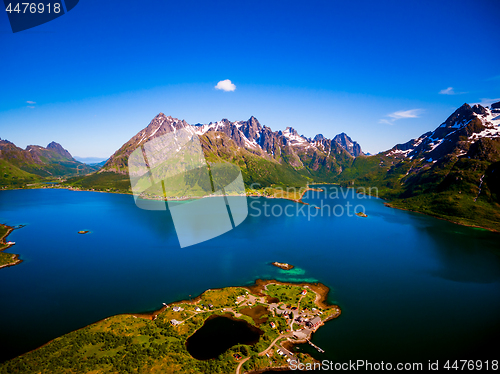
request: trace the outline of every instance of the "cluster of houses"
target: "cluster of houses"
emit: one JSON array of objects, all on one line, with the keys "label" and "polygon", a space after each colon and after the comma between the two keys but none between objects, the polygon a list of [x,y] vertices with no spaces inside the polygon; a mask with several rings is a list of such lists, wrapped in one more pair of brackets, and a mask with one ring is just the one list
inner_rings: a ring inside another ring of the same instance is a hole
[{"label": "cluster of houses", "polygon": [[306,325],[311,328],[314,328],[320,325],[321,323],[321,318],[318,316],[317,316],[312,319],[306,322]]},{"label": "cluster of houses", "polygon": [[301,317],[303,316],[298,316],[294,321],[299,324],[301,324],[309,328],[314,328],[320,325],[321,323],[321,319],[319,316],[315,316],[311,319]]},{"label": "cluster of houses", "polygon": [[289,363],[293,360],[297,363],[298,363],[298,359],[291,354],[291,352],[287,351],[285,351],[282,347],[281,349],[277,349],[277,351],[276,352],[281,356],[285,357],[287,362]]},{"label": "cluster of houses", "polygon": [[[320,316],[318,315],[323,313],[315,308],[312,308],[312,313],[298,310],[298,308],[290,305],[283,310],[276,307],[271,308],[277,315],[281,315],[285,318],[295,322],[304,328],[315,329],[320,325],[322,321]],[[205,308],[214,309],[212,304],[205,305],[200,303],[201,307],[196,305],[195,310],[197,312],[202,312]],[[239,304],[246,299],[246,295],[241,295],[236,298],[235,304]],[[181,306],[172,306],[172,312],[180,312],[184,310]],[[173,319],[170,322],[174,327],[184,322]],[[304,288],[301,292],[301,296],[306,296],[308,291]],[[270,322],[271,328],[276,329],[277,325],[273,322]],[[167,308],[170,307],[164,303]]]},{"label": "cluster of houses", "polygon": [[[173,319],[169,322],[174,326],[180,325],[183,321],[179,321],[175,319]],[[179,306],[176,306],[172,307],[172,309],[173,312],[178,312],[183,311],[183,308]],[[168,309],[170,307],[167,304],[163,303]]]},{"label": "cluster of houses", "polygon": [[[180,312],[184,310],[182,307],[178,306],[173,306],[172,309],[173,312]],[[184,321],[179,321],[175,319],[173,319],[169,322],[174,326],[176,326],[182,323]],[[196,312],[200,312],[203,310],[198,306],[196,306],[195,310]],[[213,309],[213,305],[212,304],[208,304],[207,306],[209,309]],[[164,306],[168,308],[170,307],[165,303],[163,303]],[[205,305],[201,304],[202,307],[205,307]]]},{"label": "cluster of houses", "polygon": [[237,297],[235,303],[237,305],[239,304],[246,299],[245,296],[240,295],[240,296]]}]

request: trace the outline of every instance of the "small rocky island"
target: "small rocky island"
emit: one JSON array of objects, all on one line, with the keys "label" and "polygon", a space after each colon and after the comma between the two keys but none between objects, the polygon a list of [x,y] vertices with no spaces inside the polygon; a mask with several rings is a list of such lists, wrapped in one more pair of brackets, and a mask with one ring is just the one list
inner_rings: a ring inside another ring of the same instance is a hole
[{"label": "small rocky island", "polygon": [[275,262],[271,262],[272,265],[282,269],[283,270],[290,270],[294,268],[294,266],[290,264],[286,263]]},{"label": "small rocky island", "polygon": [[[112,373],[123,372],[228,373],[241,374],[273,369],[292,367],[299,363],[312,365],[315,360],[307,353],[295,352],[294,345],[307,342],[321,353],[322,349],[309,342],[311,335],[327,321],[341,315],[340,307],[326,303],[328,288],[320,283],[285,283],[274,280],[257,280],[252,287],[232,287],[208,290],[194,299],[166,304],[157,311],[150,314],[125,314],[113,316],[58,338],[39,348],[0,365],[0,372],[10,373],[14,372],[33,373],[62,371],[85,373],[92,372]],[[222,337],[212,335],[212,324],[217,325]],[[204,350],[216,344],[216,349],[208,354]]]},{"label": "small rocky island", "polygon": [[368,217],[365,213],[361,212],[359,212],[355,214],[358,216],[361,217]]},{"label": "small rocky island", "polygon": [[82,230],[78,231],[78,234],[86,234],[90,232],[89,230]]}]

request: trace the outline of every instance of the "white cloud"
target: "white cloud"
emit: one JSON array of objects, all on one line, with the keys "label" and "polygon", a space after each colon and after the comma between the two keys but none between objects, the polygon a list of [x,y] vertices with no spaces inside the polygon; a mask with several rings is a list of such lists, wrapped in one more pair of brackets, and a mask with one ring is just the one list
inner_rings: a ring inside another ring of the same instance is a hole
[{"label": "white cloud", "polygon": [[34,106],[26,106],[29,108],[34,109],[36,107]]},{"label": "white cloud", "polygon": [[395,120],[405,118],[418,118],[421,111],[421,109],[410,109],[412,110],[401,111],[397,111],[387,115]]},{"label": "white cloud", "polygon": [[500,98],[492,99],[487,98],[483,98],[482,97],[481,102],[477,103],[484,107],[489,106],[494,103],[496,102],[500,102]]},{"label": "white cloud", "polygon": [[236,89],[236,86],[228,79],[220,81],[219,81],[215,87],[215,89],[226,91],[226,92],[233,91]]},{"label": "white cloud", "polygon": [[447,88],[440,91],[439,90],[439,94],[446,95],[454,95],[456,94],[453,89],[453,87],[449,87]]},{"label": "white cloud", "polygon": [[386,119],[380,119],[378,123],[385,124],[393,125],[392,124],[394,123]]},{"label": "white cloud", "polygon": [[26,101],[26,103],[31,104],[36,104],[36,102],[32,101],[28,101],[30,100]]},{"label": "white cloud", "polygon": [[500,80],[500,75],[496,75],[498,76],[489,77],[491,78],[486,79],[487,81],[496,80]]},{"label": "white cloud", "polygon": [[410,109],[412,110],[401,111],[397,111],[389,114],[386,116],[391,118],[389,119],[381,119],[380,118],[379,123],[392,125],[397,120],[401,119],[414,118],[418,118],[420,114],[422,111],[422,109]]},{"label": "white cloud", "polygon": [[446,95],[459,95],[467,93],[468,92],[455,92],[453,87],[449,87],[447,88],[440,91],[439,90],[439,94]]}]

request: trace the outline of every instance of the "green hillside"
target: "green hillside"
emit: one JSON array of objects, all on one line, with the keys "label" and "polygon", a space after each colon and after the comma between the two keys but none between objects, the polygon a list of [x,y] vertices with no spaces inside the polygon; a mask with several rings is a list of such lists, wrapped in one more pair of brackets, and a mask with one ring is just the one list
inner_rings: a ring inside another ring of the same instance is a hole
[{"label": "green hillside", "polygon": [[490,145],[477,158],[459,157],[452,155],[448,155],[433,163],[429,163],[424,160],[409,160],[403,157],[393,157],[382,154],[373,156],[356,158],[351,168],[344,171],[337,179],[340,184],[347,187],[378,187],[379,197],[387,199],[391,206],[423,213],[463,224],[488,228],[493,230],[500,231],[500,158],[497,153],[500,146],[500,140],[488,140],[484,141]]},{"label": "green hillside", "polygon": [[26,183],[24,179],[29,181],[37,179],[34,176],[45,178],[54,178],[71,175],[84,175],[99,169],[99,166],[90,166],[79,162],[73,159],[71,155],[58,144],[53,142],[46,148],[39,146],[30,145],[26,149],[22,149],[10,142],[5,140],[0,140],[0,160],[6,171],[0,177],[3,178],[0,182],[4,185],[21,185]]},{"label": "green hillside", "polygon": [[[199,137],[206,160],[209,164],[220,163],[230,163],[236,165],[240,168],[246,188],[259,189],[272,186],[291,187],[303,187],[312,182],[333,182],[340,169],[347,166],[352,162],[352,158],[345,152],[338,158],[329,158],[324,154],[307,154],[291,155],[291,150],[285,148],[281,153],[281,160],[277,160],[266,154],[256,154],[242,147],[238,147],[233,140],[223,133],[217,132],[209,132]],[[113,170],[120,170],[120,173],[108,171],[104,168],[98,172],[85,176],[69,178],[64,185],[73,187],[103,191],[129,193],[131,192],[129,179],[127,171],[128,157],[121,154],[115,154],[113,161]],[[183,187],[184,182],[180,182],[178,194],[183,195],[199,195],[198,187],[191,191]],[[302,163],[302,167],[294,167],[285,160],[294,156]],[[154,192],[159,195],[163,195],[159,186]]]},{"label": "green hillside", "polygon": [[23,186],[27,184],[35,182],[40,180],[40,177],[20,169],[16,166],[6,160],[0,158],[0,186],[5,187],[9,186],[10,187]]}]

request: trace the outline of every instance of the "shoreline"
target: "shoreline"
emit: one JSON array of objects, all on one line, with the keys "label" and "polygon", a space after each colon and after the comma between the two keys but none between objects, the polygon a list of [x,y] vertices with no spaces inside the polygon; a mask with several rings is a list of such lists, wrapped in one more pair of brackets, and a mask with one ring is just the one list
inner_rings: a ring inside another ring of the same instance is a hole
[{"label": "shoreline", "polygon": [[[301,286],[307,286],[320,296],[315,301],[319,307],[326,309],[333,307],[338,307],[337,305],[328,303],[327,300],[328,294],[330,290],[327,286],[319,282],[309,283],[311,282],[297,282],[289,281],[285,282],[274,279],[263,279],[257,278],[253,284],[247,285],[226,286],[226,287],[206,289],[203,293],[189,300],[178,300],[168,303],[169,307],[173,305],[182,304],[188,304],[193,305],[198,303],[201,299],[204,293],[208,291],[221,290],[231,287],[237,287],[246,289],[250,292],[254,293],[260,296],[268,296],[261,292],[269,284],[273,284]],[[126,314],[132,315],[143,318],[153,319],[168,307],[164,306],[159,309],[151,312],[125,313]]]},{"label": "shoreline", "polygon": [[[99,191],[94,190],[82,189],[76,189],[71,187],[63,186],[57,187],[45,187],[23,188],[15,188],[3,189],[3,191],[26,190],[51,190],[55,189],[72,191],[77,192],[90,192],[105,193],[125,195],[134,196],[132,192]],[[320,189],[311,188],[308,186],[306,187],[300,187],[299,190],[302,190],[299,198],[295,199],[286,197],[266,196],[262,194],[252,194],[226,195],[224,196],[231,197],[262,197],[270,199],[282,199],[304,204],[309,205],[308,203],[305,203],[301,200],[307,191],[324,191]],[[198,197],[192,196],[180,198],[158,199],[160,198],[145,197],[139,196],[139,198],[145,200],[168,201],[178,201],[197,200],[210,197],[220,197],[224,195],[221,195],[208,195],[206,196]]]},{"label": "shoreline", "polygon": [[[496,233],[500,233],[500,231],[492,228],[471,224],[460,222],[455,221],[451,218],[446,218],[441,216],[435,215],[437,214],[426,213],[408,208],[405,208],[393,205],[390,201],[378,196],[374,196],[367,194],[363,194],[370,197],[379,199],[383,201],[384,206],[395,209],[421,214],[427,216],[445,221],[461,226],[481,229],[486,230],[490,232]],[[342,187],[345,188],[351,188],[356,189],[356,193],[362,193],[357,191],[358,187]]]},{"label": "shoreline", "polygon": [[[11,254],[9,253],[2,252],[5,250],[13,246],[14,245],[8,244],[7,244],[5,240],[8,236],[8,235],[14,231],[14,228],[10,226],[4,224],[0,224],[2,226],[6,228],[7,228],[7,232],[1,237],[0,238],[0,245],[4,247],[0,249],[0,253]],[[11,260],[12,260],[9,264],[0,265],[0,269],[12,266],[14,266],[23,262],[23,260],[19,259],[20,254],[12,254]]]},{"label": "shoreline", "polygon": [[294,282],[290,281],[284,282],[274,279],[256,279],[253,285],[247,286],[241,286],[242,288],[246,288],[253,292],[259,294],[261,297],[266,295],[260,292],[264,287],[270,284],[278,284],[283,285],[290,284],[296,286],[300,286],[304,287],[307,286],[316,293],[317,293],[320,299],[316,298],[315,302],[322,308],[327,309],[338,305],[333,304],[329,304],[327,301],[328,294],[330,290],[329,287],[319,282]]},{"label": "shoreline", "polygon": [[[319,283],[279,281],[274,279],[256,279],[253,284],[249,285],[234,286],[232,285],[224,287],[205,289],[202,293],[191,299],[187,300],[179,300],[171,302],[157,310],[152,312],[126,313],[122,313],[110,315],[81,327],[67,332],[48,341],[40,346],[25,352],[6,361],[10,361],[36,351],[51,344],[53,342],[68,334],[99,324],[111,318],[121,316],[147,319],[155,321],[159,314],[167,309],[179,304],[187,304],[191,305],[199,303],[206,292],[217,290],[224,290],[228,288],[241,288],[249,291],[248,292],[257,296],[269,296],[262,292],[266,290],[266,286],[271,284],[301,286],[306,286],[317,294],[314,302],[318,308],[327,309],[337,308],[338,313],[330,315],[311,331],[311,336],[327,322],[338,317],[341,313],[340,307],[334,304],[330,304],[326,301],[328,293],[331,290],[326,285]],[[280,343],[276,343],[277,348],[282,345],[294,345],[302,344],[304,341],[294,341],[289,337],[283,336]],[[277,371],[290,369],[288,366],[278,366],[274,367],[270,367],[247,372],[245,373],[258,373],[268,370]],[[226,316],[223,314],[217,314],[221,310],[215,309],[208,318],[219,315]],[[301,353],[308,356],[314,360],[314,359],[309,353]],[[240,320],[235,315],[230,317]]]},{"label": "shoreline", "polygon": [[[460,226],[483,229],[495,233],[500,233],[500,230],[496,230],[492,228],[477,225],[454,221],[452,218],[448,218],[442,217],[432,214],[395,206],[388,201],[380,197],[375,197],[384,201],[384,205],[390,208],[417,213],[452,223]],[[299,199],[295,199],[283,197],[266,196],[261,194],[255,194],[235,195],[235,196],[258,197],[263,197],[269,199],[283,199],[307,205],[310,205],[301,200],[307,191],[324,191],[320,189],[311,188],[309,186],[304,188]],[[110,191],[100,191],[79,189],[75,189],[68,187],[59,187],[56,189],[61,189],[78,192],[90,192],[107,193],[133,196],[133,193],[118,192]],[[55,189],[53,188],[9,188],[2,191],[17,190],[40,189]],[[195,198],[187,197],[189,198],[175,199],[169,199],[172,201],[184,201],[192,199],[201,199],[199,198]],[[331,185],[340,186],[339,184],[331,183],[311,183],[314,185]],[[140,199],[149,200],[156,200],[160,201],[162,200],[151,198],[142,198]],[[355,189],[357,187],[341,187],[344,188],[351,188]]]},{"label": "shoreline", "polygon": [[457,225],[466,227],[483,229],[493,233],[500,234],[500,230],[496,230],[492,228],[486,227],[470,224],[454,221],[450,218],[447,218],[432,214],[428,213],[424,213],[419,211],[400,207],[392,205],[390,202],[384,202],[384,206],[394,209],[416,213],[431,217],[437,219],[449,222]]}]

